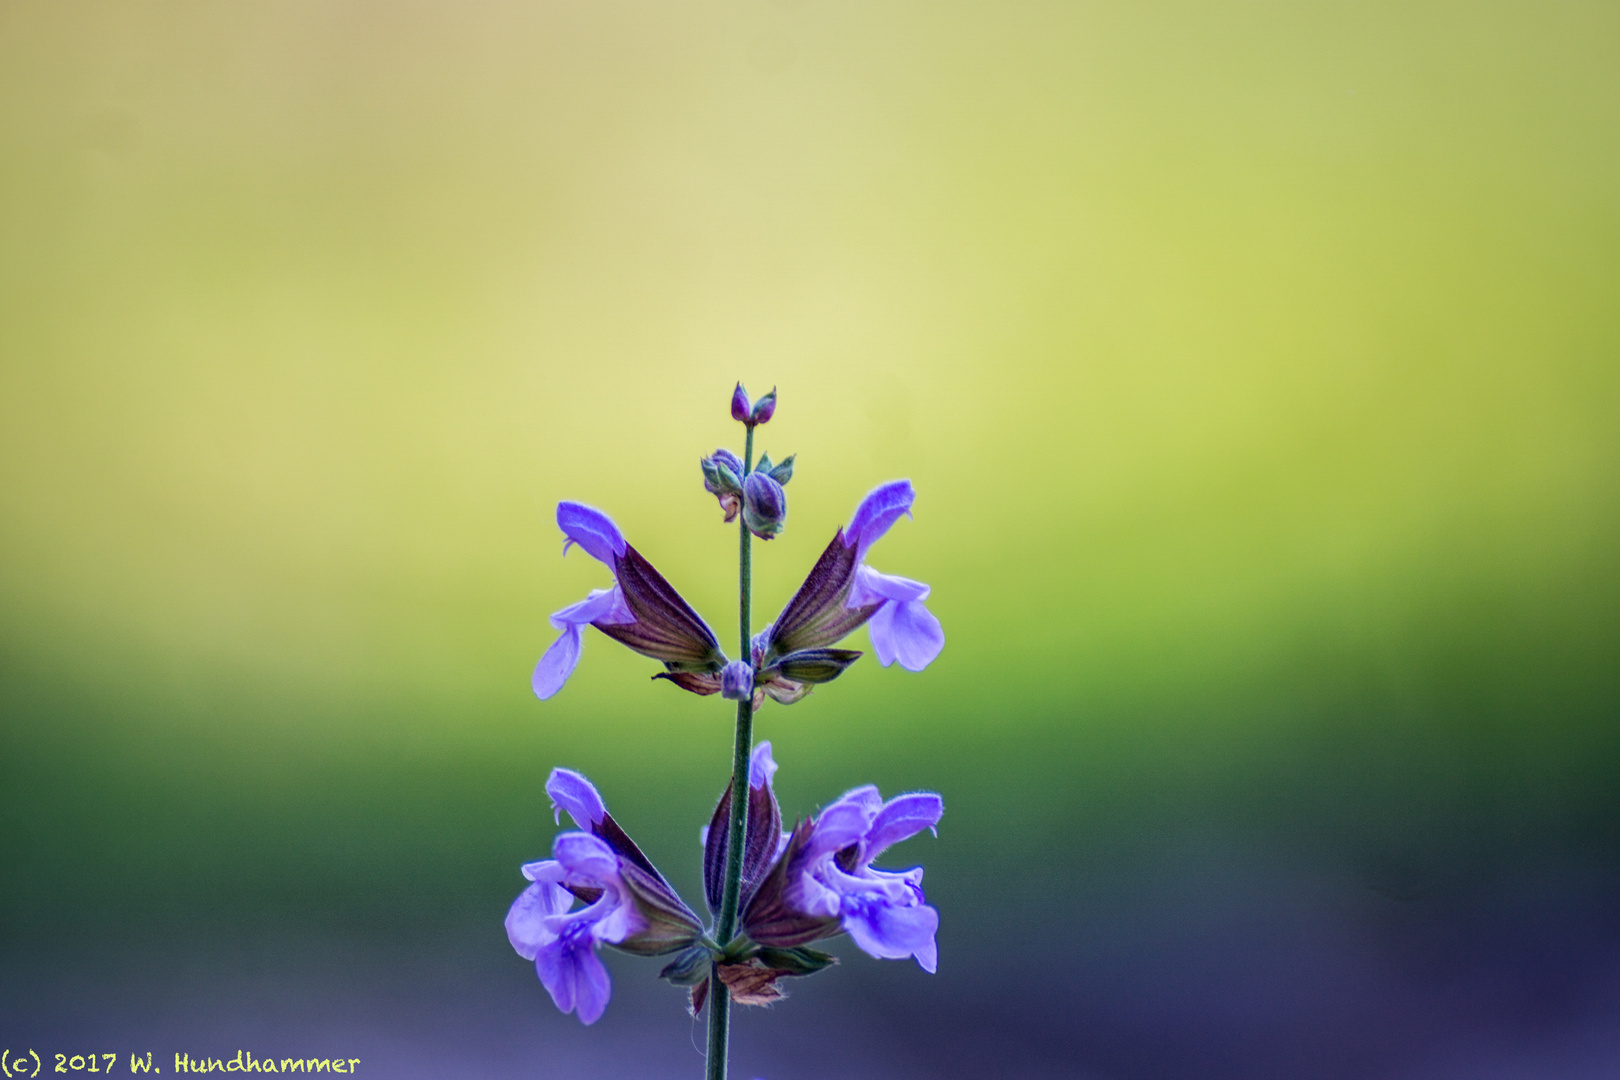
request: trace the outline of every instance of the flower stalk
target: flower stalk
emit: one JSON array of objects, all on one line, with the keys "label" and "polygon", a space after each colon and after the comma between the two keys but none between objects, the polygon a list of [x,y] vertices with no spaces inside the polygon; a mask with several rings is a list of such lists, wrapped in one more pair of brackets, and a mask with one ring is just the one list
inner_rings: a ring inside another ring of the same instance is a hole
[{"label": "flower stalk", "polygon": [[[728,825],[728,843],[717,935],[721,945],[730,945],[735,934],[747,823],[748,797],[732,797]],[[728,991],[721,978],[719,961],[711,963],[709,999],[710,1006],[706,1080],[724,1080],[727,1075],[730,1001]],[[750,692],[738,700],[731,790],[740,793],[748,791],[752,740],[753,696]],[[750,656],[751,628],[751,531],[739,520],[739,655]],[[754,428],[751,423],[746,430],[742,477],[745,481],[752,467],[752,447]]]}]

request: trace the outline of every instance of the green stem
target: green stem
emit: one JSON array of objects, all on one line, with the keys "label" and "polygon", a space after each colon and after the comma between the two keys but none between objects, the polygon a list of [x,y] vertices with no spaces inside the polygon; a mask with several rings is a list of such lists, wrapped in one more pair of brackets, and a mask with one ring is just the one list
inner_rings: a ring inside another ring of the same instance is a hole
[{"label": "green stem", "polygon": [[[734,747],[727,855],[723,881],[722,900],[716,936],[722,945],[730,944],[736,931],[748,803],[753,711],[752,695],[738,701]],[[711,969],[708,999],[710,1012],[706,1079],[725,1080],[727,1072],[730,1000],[715,964]],[[751,535],[744,521],[739,516],[739,621],[741,657],[746,662],[751,662]],[[745,480],[752,467],[753,428],[750,424],[747,430],[743,460],[743,476]]]}]

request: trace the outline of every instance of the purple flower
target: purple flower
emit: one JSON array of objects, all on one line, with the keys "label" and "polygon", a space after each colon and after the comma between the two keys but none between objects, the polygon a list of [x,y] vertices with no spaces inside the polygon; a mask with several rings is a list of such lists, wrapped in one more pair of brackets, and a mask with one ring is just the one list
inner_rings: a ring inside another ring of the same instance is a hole
[{"label": "purple flower", "polygon": [[751,419],[750,413],[751,409],[749,398],[742,384],[737,382],[730,404],[731,417],[736,421],[744,423],[749,423]]},{"label": "purple flower", "polygon": [[[509,939],[518,954],[534,962],[540,979],[562,1013],[577,1011],[581,1023],[590,1024],[601,1016],[611,993],[610,978],[595,951],[597,944],[622,942],[641,928],[618,871],[618,859],[606,843],[585,833],[571,832],[557,836],[553,849],[553,859],[524,865],[521,872],[533,883],[514,902],[505,921]],[[577,911],[569,911],[579,893],[595,893],[596,899]]]},{"label": "purple flower", "polygon": [[908,516],[915,497],[909,480],[897,480],[878,487],[861,501],[848,526],[838,531],[782,614],[751,643],[758,691],[784,704],[801,699],[815,683],[831,681],[860,656],[859,652],[829,648],[860,626],[869,623],[869,635],[880,663],[887,667],[897,660],[907,670],[920,671],[936,658],[944,646],[943,628],[922,602],[930,595],[928,585],[878,572],[863,561],[868,550],[902,515]]},{"label": "purple flower", "polygon": [[[595,949],[604,944],[638,955],[658,955],[687,948],[702,932],[697,918],[612,818],[593,785],[576,771],[555,769],[545,786],[557,814],[566,809],[585,832],[562,832],[554,841],[552,859],[523,865],[522,872],[532,884],[515,900],[505,920],[509,940],[518,954],[535,963],[538,976],[561,1012],[576,1012],[582,1023],[591,1024],[601,1016],[611,993],[611,981]],[[585,906],[570,911],[576,898]]]},{"label": "purple flower", "polygon": [[936,971],[938,912],[924,901],[921,867],[899,872],[875,869],[870,863],[890,846],[938,823],[943,811],[943,801],[936,793],[907,793],[883,803],[877,788],[868,786],[851,791],[796,828],[767,877],[761,882],[744,912],[743,926],[750,939],[769,948],[791,948],[847,931],[861,949],[874,957],[889,959],[912,957],[928,972]]},{"label": "purple flower", "polygon": [[667,672],[657,675],[698,694],[713,694],[720,689],[718,674],[727,661],[712,630],[654,568],[624,538],[610,518],[599,510],[579,503],[560,502],[556,522],[566,538],[563,551],[576,544],[612,570],[616,582],[611,590],[593,590],[585,599],[552,614],[550,624],[562,633],[537,663],[532,680],[533,692],[543,700],[559,691],[580,660],[584,626],[591,625],[639,653],[663,661]]}]

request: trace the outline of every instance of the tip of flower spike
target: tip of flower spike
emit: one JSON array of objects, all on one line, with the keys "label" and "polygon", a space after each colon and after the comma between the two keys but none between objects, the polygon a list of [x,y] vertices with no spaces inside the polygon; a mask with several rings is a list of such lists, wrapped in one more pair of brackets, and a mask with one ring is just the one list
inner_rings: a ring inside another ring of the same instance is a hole
[{"label": "tip of flower spike", "polygon": [[736,421],[744,423],[750,423],[751,407],[749,398],[740,380],[736,385],[730,404],[731,416]]}]

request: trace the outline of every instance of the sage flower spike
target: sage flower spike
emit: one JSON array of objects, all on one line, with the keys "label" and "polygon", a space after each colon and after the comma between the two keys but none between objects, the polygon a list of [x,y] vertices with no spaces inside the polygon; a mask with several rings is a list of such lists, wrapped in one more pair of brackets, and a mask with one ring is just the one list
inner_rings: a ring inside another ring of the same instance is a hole
[{"label": "sage flower spike", "polygon": [[923,583],[878,572],[863,561],[868,550],[901,518],[908,515],[916,498],[909,480],[896,480],[876,488],[860,502],[849,524],[837,532],[801,586],[773,623],[754,637],[751,652],[758,673],[754,683],[759,692],[785,704],[799,700],[817,683],[831,681],[862,654],[830,647],[861,626],[869,624],[869,636],[880,663],[886,667],[897,661],[909,671],[921,671],[938,656],[944,645],[944,633],[938,621],[923,603],[931,590]]},{"label": "sage flower spike", "polygon": [[565,536],[564,553],[575,544],[611,569],[616,582],[611,590],[593,590],[584,600],[551,614],[550,622],[561,634],[540,659],[533,674],[532,689],[543,700],[557,693],[577,666],[581,653],[584,626],[591,625],[640,654],[663,661],[667,672],[658,674],[697,694],[713,694],[721,688],[718,674],[727,662],[713,631],[647,560],[628,544],[613,521],[600,510],[575,502],[559,502],[556,523]]},{"label": "sage flower spike", "polygon": [[[603,1013],[611,993],[611,981],[595,949],[603,944],[640,956],[660,955],[689,948],[703,933],[696,916],[611,817],[593,785],[578,773],[556,768],[546,786],[556,812],[565,808],[584,832],[563,832],[554,839],[552,859],[523,865],[522,873],[532,884],[514,901],[505,920],[509,941],[520,956],[534,962],[540,980],[562,1013],[575,1012],[583,1024],[593,1024]],[[585,906],[570,911],[576,898]]]}]

